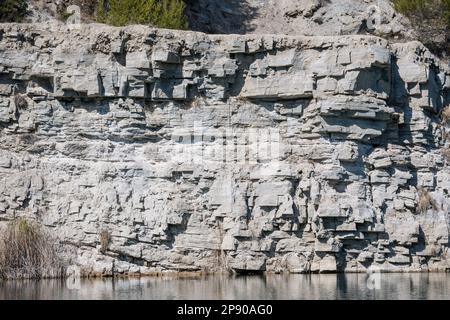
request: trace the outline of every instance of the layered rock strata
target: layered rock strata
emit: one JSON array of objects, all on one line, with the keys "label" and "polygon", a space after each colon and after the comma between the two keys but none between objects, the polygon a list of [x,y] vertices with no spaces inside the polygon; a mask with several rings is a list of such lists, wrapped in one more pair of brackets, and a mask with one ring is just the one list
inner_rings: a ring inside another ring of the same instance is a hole
[{"label": "layered rock strata", "polygon": [[195,271],[214,272],[232,270],[238,272],[362,272],[371,267],[389,271],[447,270],[450,265],[449,246],[450,178],[449,125],[440,116],[450,100],[450,71],[417,42],[396,44],[371,36],[297,37],[267,35],[229,36],[153,29],[140,26],[116,28],[96,24],[72,26],[49,24],[4,24],[0,26],[0,218],[4,224],[20,215],[40,221],[60,243],[67,260],[87,273],[110,274]]}]

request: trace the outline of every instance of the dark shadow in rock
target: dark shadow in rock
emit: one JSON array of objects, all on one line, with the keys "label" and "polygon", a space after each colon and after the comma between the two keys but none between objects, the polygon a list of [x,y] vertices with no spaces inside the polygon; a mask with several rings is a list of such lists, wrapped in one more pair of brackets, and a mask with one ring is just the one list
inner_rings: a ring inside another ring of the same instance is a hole
[{"label": "dark shadow in rock", "polygon": [[147,263],[144,259],[131,256],[125,253],[119,252],[114,252],[119,254],[116,255],[116,258],[120,261],[122,261],[139,266],[145,266]]},{"label": "dark shadow in rock", "polygon": [[403,113],[404,117],[404,121],[403,124],[399,124],[399,143],[403,143],[404,141],[408,141],[408,143],[412,143],[411,123],[412,117],[412,109],[410,103],[409,95],[406,88],[406,84],[401,77],[399,72],[399,68],[397,62],[398,59],[394,56],[392,56],[391,61],[391,86],[390,105],[394,107],[399,113]]},{"label": "dark shadow in rock", "polygon": [[102,101],[96,102],[92,101],[88,98],[74,98],[70,100],[61,101],[61,106],[67,111],[71,112],[75,109],[82,109],[90,113],[96,113],[102,115],[107,115],[111,110],[108,102]]},{"label": "dark shadow in rock", "polygon": [[168,246],[168,248],[173,249],[175,241],[177,236],[186,232],[189,221],[191,217],[191,213],[188,212],[184,212],[180,214],[181,219],[180,223],[176,224],[168,224],[166,229],[165,232],[167,234],[168,240],[164,241],[164,244]]},{"label": "dark shadow in rock", "polygon": [[439,71],[439,67],[438,67],[433,64],[429,69],[428,81],[429,93],[429,105],[432,107],[433,111],[438,113],[443,107],[443,102],[444,92],[441,91],[441,88],[444,86],[438,75]]},{"label": "dark shadow in rock", "polygon": [[426,239],[425,234],[421,226],[419,227],[418,242],[412,245],[410,251],[411,249],[411,254],[415,254],[414,255],[425,250],[426,246]]},{"label": "dark shadow in rock", "polygon": [[54,82],[53,84],[54,79],[52,77],[36,76],[32,76],[31,79],[35,84],[36,85],[41,88],[50,93],[54,93]]}]

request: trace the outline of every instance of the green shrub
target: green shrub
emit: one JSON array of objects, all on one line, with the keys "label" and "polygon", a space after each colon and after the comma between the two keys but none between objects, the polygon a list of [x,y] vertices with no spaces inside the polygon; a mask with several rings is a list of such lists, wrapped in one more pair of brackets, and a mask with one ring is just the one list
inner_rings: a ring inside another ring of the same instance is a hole
[{"label": "green shrub", "polygon": [[450,26],[450,0],[443,0],[444,10],[444,16],[447,22],[447,25]]},{"label": "green shrub", "polygon": [[425,6],[428,1],[426,0],[394,0],[395,9],[400,12],[404,13],[405,14],[409,14],[415,12],[419,10],[424,10]]},{"label": "green shrub", "polygon": [[0,0],[0,22],[21,22],[24,18],[27,12],[28,6],[26,0]]},{"label": "green shrub", "polygon": [[180,29],[187,29],[188,25],[187,19],[184,13],[185,9],[185,3],[181,0],[99,0],[97,5],[96,16],[97,21],[117,26],[123,26],[131,24],[146,24],[161,28]]},{"label": "green shrub", "polygon": [[450,0],[393,0],[394,4],[396,10],[410,17],[420,17],[424,19],[442,20],[450,27]]},{"label": "green shrub", "polygon": [[448,57],[450,53],[450,0],[393,0],[396,10],[410,18],[414,28],[418,35],[418,39],[424,43],[432,52],[442,57]]}]

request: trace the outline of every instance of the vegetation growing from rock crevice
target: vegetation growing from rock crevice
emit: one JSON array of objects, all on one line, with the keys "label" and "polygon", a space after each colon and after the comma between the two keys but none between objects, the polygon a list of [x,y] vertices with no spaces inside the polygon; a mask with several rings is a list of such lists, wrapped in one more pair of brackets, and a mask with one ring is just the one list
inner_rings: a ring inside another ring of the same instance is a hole
[{"label": "vegetation growing from rock crevice", "polygon": [[417,213],[425,213],[430,209],[434,210],[432,211],[437,211],[438,209],[436,201],[432,198],[431,194],[425,189],[422,187],[418,189],[418,202],[416,210]]},{"label": "vegetation growing from rock crevice", "polygon": [[100,243],[100,252],[103,254],[105,254],[108,249],[111,240],[111,236],[108,230],[102,230],[99,235]]},{"label": "vegetation growing from rock crevice", "polygon": [[51,239],[37,223],[20,218],[9,223],[5,230],[2,230],[0,238],[0,278],[13,279],[26,279],[59,277],[63,275],[63,265],[57,255],[56,248]]},{"label": "vegetation growing from rock crevice", "polygon": [[26,0],[0,0],[0,22],[21,22],[24,18],[27,12],[28,6]]},{"label": "vegetation growing from rock crevice", "polygon": [[450,106],[445,107],[442,111],[442,114],[441,115],[443,123],[450,123]]},{"label": "vegetation growing from rock crevice", "polygon": [[396,10],[410,18],[419,37],[419,40],[425,44],[432,51],[440,55],[448,56],[450,52],[450,0],[393,0],[394,5]]},{"label": "vegetation growing from rock crevice", "polygon": [[96,14],[96,21],[116,26],[123,26],[131,24],[144,24],[151,25],[156,27],[174,29],[188,29],[188,21],[185,15],[185,3],[181,0],[99,0],[97,5]]}]

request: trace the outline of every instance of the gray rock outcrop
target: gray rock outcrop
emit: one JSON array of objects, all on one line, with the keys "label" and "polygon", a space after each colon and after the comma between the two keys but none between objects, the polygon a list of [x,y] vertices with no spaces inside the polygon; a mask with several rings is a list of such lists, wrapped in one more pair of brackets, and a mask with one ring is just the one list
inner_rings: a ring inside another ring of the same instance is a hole
[{"label": "gray rock outcrop", "polygon": [[115,28],[97,24],[71,26],[52,24],[1,24],[0,29],[0,221],[7,222],[21,215],[40,221],[60,241],[67,259],[88,273],[105,275],[127,273],[147,274],[170,271],[305,272],[366,271],[370,266],[389,271],[445,270],[449,268],[450,152],[449,125],[439,116],[450,101],[450,70],[418,42],[392,43],[374,36],[295,37],[267,35],[208,35],[201,33],[161,30],[138,26]]}]

